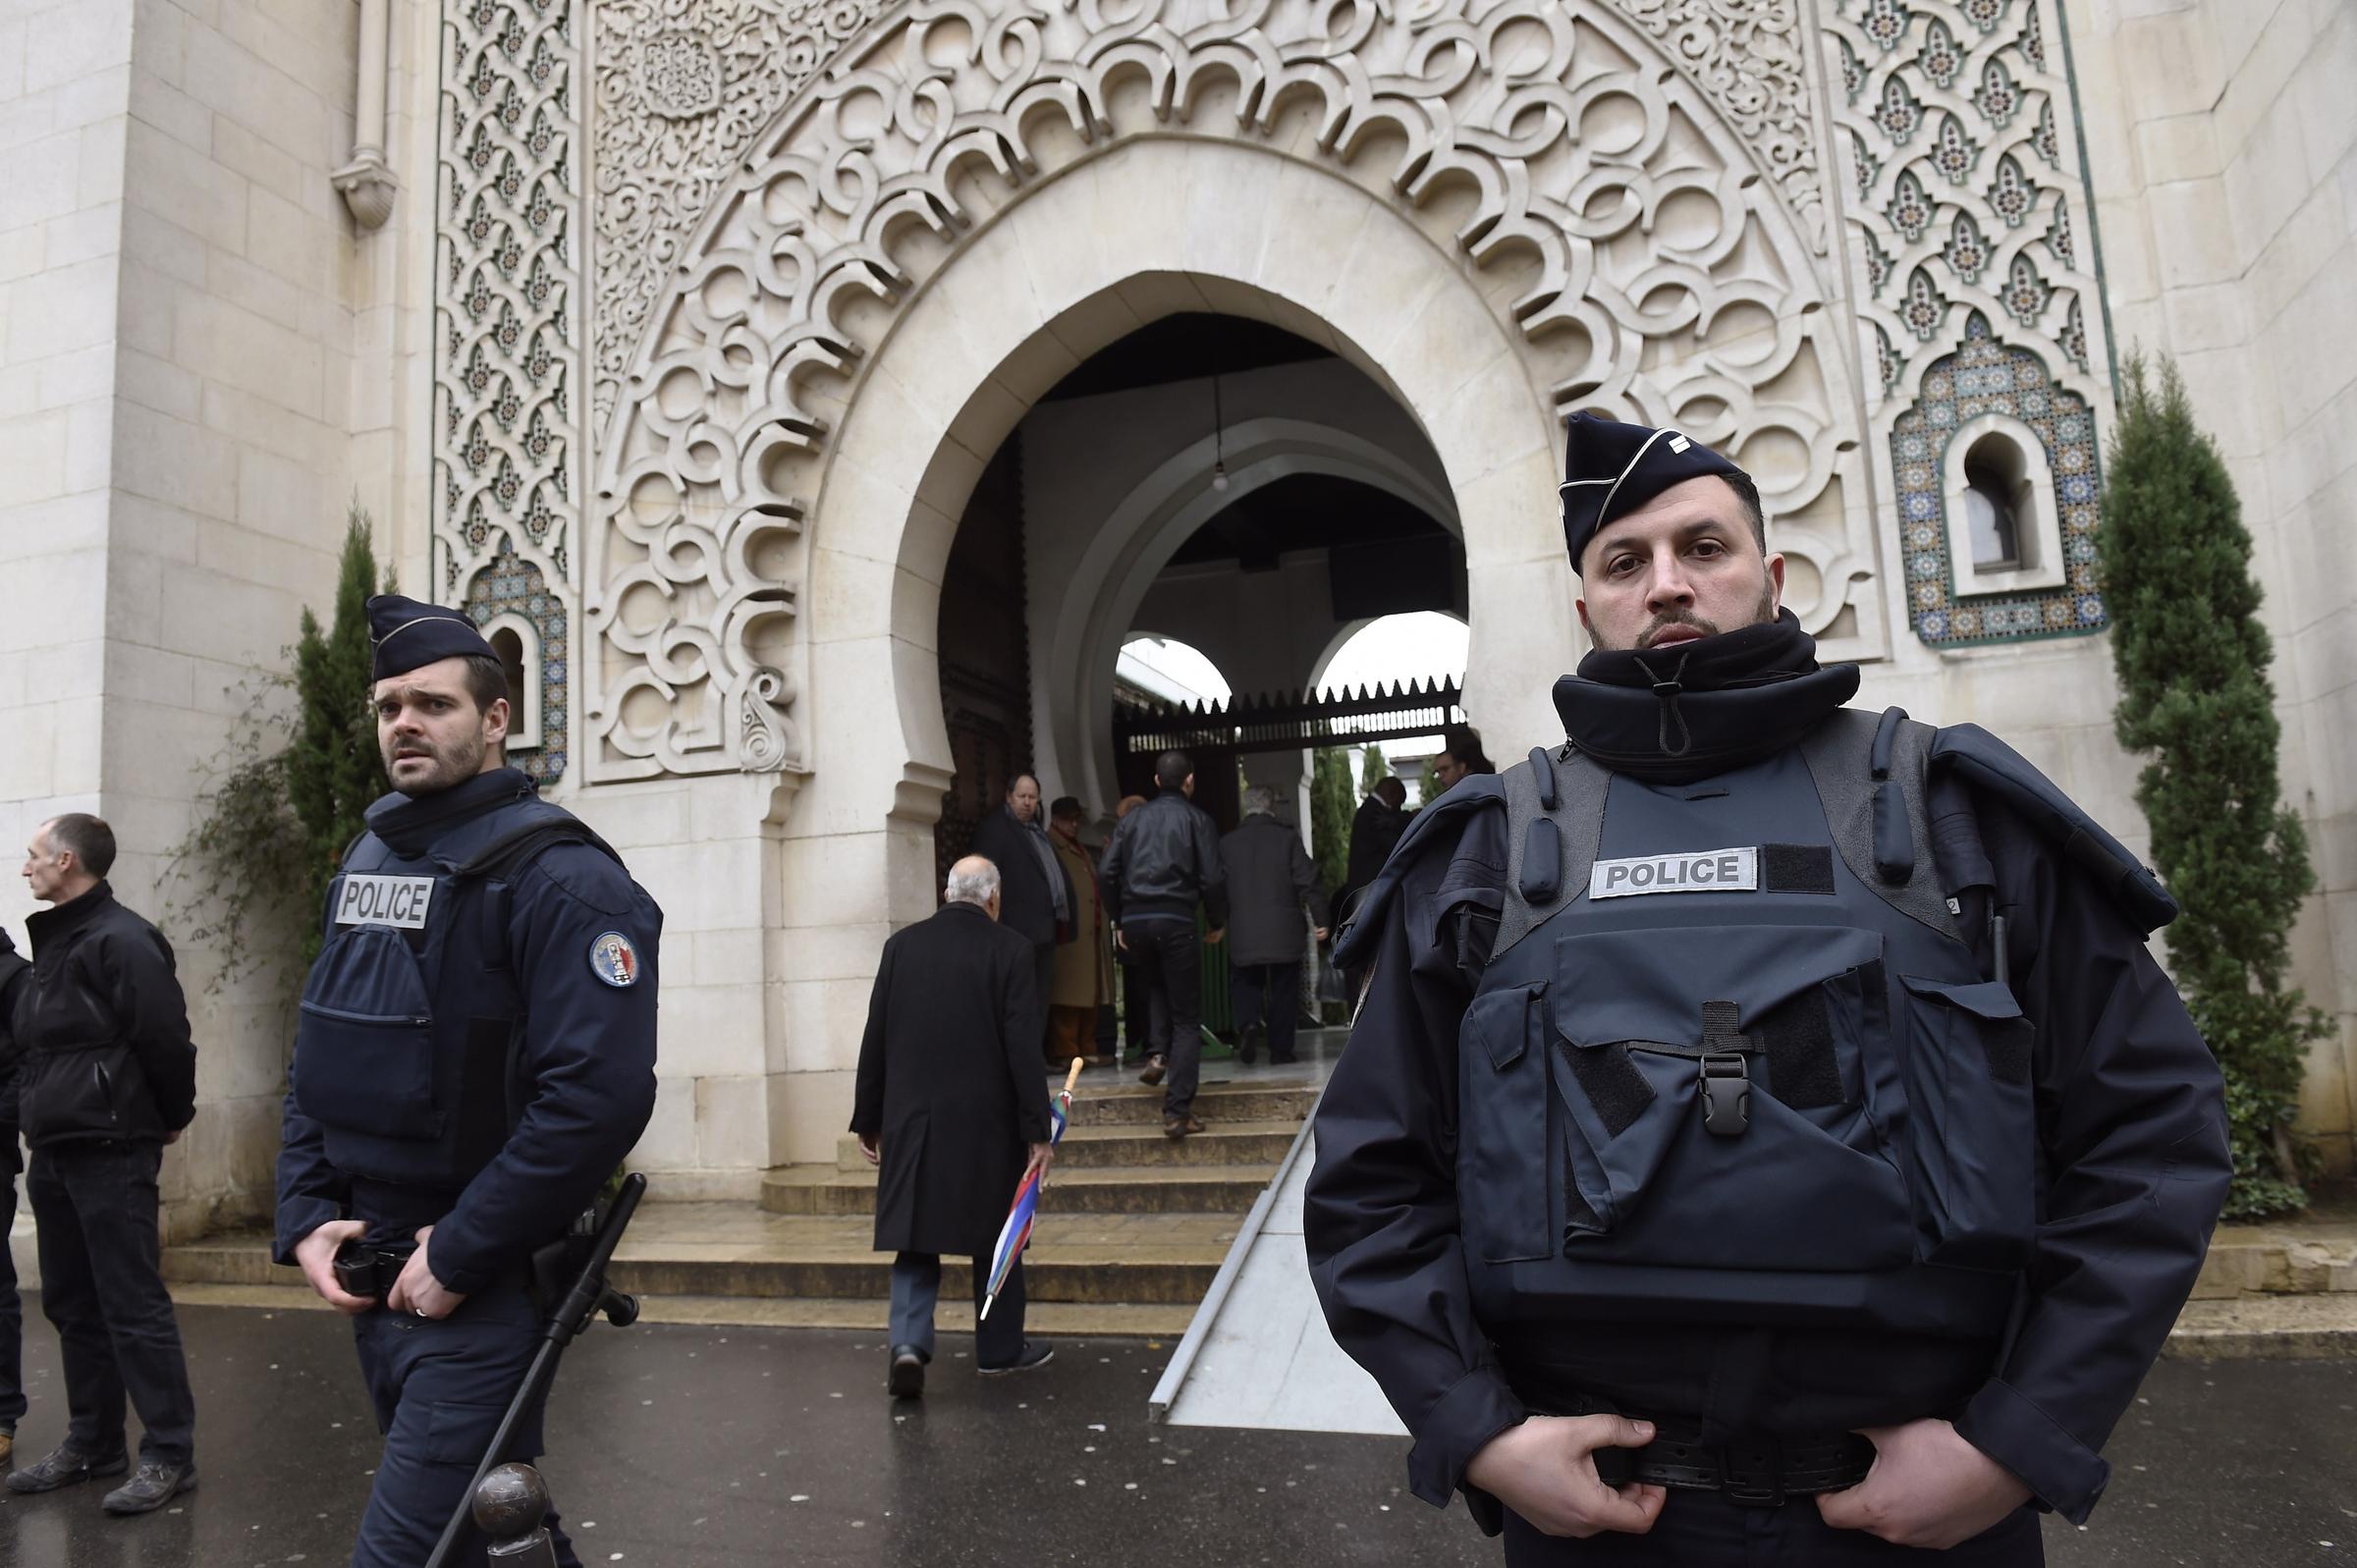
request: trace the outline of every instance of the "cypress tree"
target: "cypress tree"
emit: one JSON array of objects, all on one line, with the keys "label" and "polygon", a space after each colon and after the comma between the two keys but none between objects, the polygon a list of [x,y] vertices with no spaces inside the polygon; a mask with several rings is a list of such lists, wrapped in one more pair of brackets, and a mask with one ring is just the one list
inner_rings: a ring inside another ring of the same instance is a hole
[{"label": "cypress tree", "polygon": [[1343,747],[1323,747],[1314,752],[1311,794],[1313,855],[1324,887],[1331,892],[1342,888],[1346,871],[1349,838],[1354,809],[1349,766]]},{"label": "cypress tree", "polygon": [[1371,791],[1376,784],[1390,775],[1392,771],[1384,754],[1379,745],[1370,744],[1362,749],[1359,777],[1359,788],[1361,796]]},{"label": "cypress tree", "polygon": [[2313,880],[2303,825],[2281,800],[2270,639],[2258,617],[2262,594],[2249,569],[2251,542],[2225,463],[2195,420],[2175,363],[2163,358],[2156,378],[2140,355],[2125,361],[2119,415],[2110,447],[2099,541],[2120,692],[2114,727],[2123,747],[2146,758],[2136,794],[2151,827],[2153,861],[2184,911],[2165,933],[2171,970],[2224,1075],[2235,1172],[2226,1215],[2249,1218],[2304,1206],[2303,1160],[2292,1137],[2308,1044],[2327,1032],[2323,1015],[2285,983],[2290,930]]},{"label": "cypress tree", "polygon": [[[298,713],[285,763],[290,801],[301,831],[301,855],[297,891],[306,917],[303,956],[305,965],[317,953],[317,912],[346,848],[364,829],[364,808],[390,789],[377,742],[370,701],[372,655],[364,605],[376,588],[377,570],[366,514],[356,502],[349,513],[332,622],[324,630],[308,606],[302,611],[295,663]],[[389,570],[383,588],[393,587]]]}]

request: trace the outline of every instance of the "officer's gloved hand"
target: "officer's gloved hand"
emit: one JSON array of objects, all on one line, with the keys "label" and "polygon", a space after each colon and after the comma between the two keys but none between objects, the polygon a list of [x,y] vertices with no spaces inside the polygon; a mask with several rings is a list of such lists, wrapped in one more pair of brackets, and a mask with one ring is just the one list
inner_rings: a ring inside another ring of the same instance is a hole
[{"label": "officer's gloved hand", "polygon": [[1653,1424],[1613,1414],[1566,1418],[1533,1416],[1500,1433],[1475,1454],[1465,1473],[1465,1482],[1497,1497],[1505,1506],[1545,1535],[1582,1539],[1607,1532],[1646,1534],[1658,1518],[1668,1493],[1662,1486],[1633,1482],[1615,1488],[1602,1482],[1591,1456],[1600,1447],[1643,1447],[1655,1437]]},{"label": "officer's gloved hand", "polygon": [[367,1229],[364,1222],[356,1218],[324,1221],[294,1247],[294,1256],[311,1287],[324,1300],[348,1316],[356,1316],[378,1305],[373,1298],[351,1295],[339,1285],[333,1267],[336,1255],[347,1241],[357,1239]]}]

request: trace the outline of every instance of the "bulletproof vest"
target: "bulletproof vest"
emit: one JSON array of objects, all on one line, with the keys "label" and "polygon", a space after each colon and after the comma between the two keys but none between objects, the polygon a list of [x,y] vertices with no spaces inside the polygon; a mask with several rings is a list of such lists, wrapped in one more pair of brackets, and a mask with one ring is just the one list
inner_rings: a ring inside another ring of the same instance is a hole
[{"label": "bulletproof vest", "polygon": [[1708,1323],[1851,1325],[1969,1337],[2001,1331],[2032,1238],[2036,1156],[2029,1073],[2031,1029],[2003,981],[1983,978],[1933,872],[1923,799],[1932,730],[1841,709],[1795,748],[1691,784],[1654,784],[1607,773],[1573,751],[1540,752],[1506,776],[1511,863],[1497,941],[1461,1028],[1457,1178],[1468,1273],[1485,1322],[1607,1317]]},{"label": "bulletproof vest", "polygon": [[371,833],[356,841],[328,892],[323,944],[301,1000],[292,1087],[299,1108],[322,1126],[327,1159],[348,1175],[410,1185],[460,1188],[499,1152],[519,1113],[514,1059],[524,1022],[521,989],[510,964],[509,882],[543,849],[559,841],[582,841],[612,853],[585,826],[561,809],[527,796],[461,824],[419,855],[402,856]]}]

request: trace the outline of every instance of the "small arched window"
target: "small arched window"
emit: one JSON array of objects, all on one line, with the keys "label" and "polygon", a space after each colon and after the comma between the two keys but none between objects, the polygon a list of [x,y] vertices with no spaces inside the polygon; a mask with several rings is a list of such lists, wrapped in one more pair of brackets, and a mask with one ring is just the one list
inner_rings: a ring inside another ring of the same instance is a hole
[{"label": "small arched window", "polygon": [[2058,514],[2046,449],[2035,432],[2009,416],[1986,413],[1960,428],[1948,446],[1946,468],[1948,544],[1956,593],[1959,598],[2061,585],[2063,579]]},{"label": "small arched window", "polygon": [[505,671],[510,707],[510,728],[506,746],[512,752],[537,749],[541,743],[541,671],[538,631],[523,617],[510,612],[496,617],[481,629]]}]

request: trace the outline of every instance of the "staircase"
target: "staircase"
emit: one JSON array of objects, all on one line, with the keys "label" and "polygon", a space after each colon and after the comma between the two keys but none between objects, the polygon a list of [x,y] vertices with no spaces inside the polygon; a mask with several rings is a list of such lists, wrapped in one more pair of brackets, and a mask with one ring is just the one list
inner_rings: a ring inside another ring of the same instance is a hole
[{"label": "staircase", "polygon": [[[1161,1131],[1161,1093],[1124,1077],[1114,1084],[1084,1076],[1025,1260],[1028,1324],[1043,1333],[1175,1335],[1183,1332],[1246,1217],[1314,1108],[1317,1092],[1309,1078],[1204,1082],[1194,1105],[1208,1131],[1178,1141]],[[645,1299],[648,1321],[873,1328],[883,1326],[891,1257],[871,1250],[876,1174],[847,1135],[832,1163],[787,1166],[765,1173],[759,1203],[650,1203],[640,1210],[616,1259],[615,1285]],[[295,1272],[269,1264],[267,1234],[255,1229],[164,1249],[164,1273],[184,1302],[292,1305],[310,1299]],[[946,1329],[971,1328],[970,1275],[964,1260],[945,1259],[939,1325]]]}]

